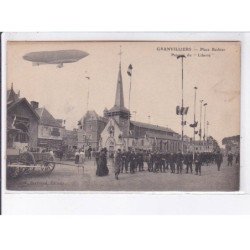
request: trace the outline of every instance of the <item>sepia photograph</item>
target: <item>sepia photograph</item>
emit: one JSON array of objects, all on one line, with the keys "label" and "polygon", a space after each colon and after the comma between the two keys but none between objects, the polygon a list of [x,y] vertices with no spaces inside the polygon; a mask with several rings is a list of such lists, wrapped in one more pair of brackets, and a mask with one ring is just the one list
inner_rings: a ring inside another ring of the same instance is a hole
[{"label": "sepia photograph", "polygon": [[241,43],[236,41],[126,41],[8,41],[6,45],[6,163],[6,191],[92,191],[117,192],[188,191],[192,192],[215,191],[225,192],[239,191],[240,179],[240,93],[241,71]]}]

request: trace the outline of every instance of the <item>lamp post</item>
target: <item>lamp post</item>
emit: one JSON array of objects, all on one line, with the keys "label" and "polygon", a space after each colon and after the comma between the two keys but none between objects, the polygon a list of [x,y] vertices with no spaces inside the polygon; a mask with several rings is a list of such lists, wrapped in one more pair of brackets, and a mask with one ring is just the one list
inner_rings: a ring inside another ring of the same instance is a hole
[{"label": "lamp post", "polygon": [[208,139],[209,136],[209,124],[210,126],[209,121],[207,121],[207,132],[206,133]]},{"label": "lamp post", "polygon": [[[194,125],[196,122],[196,93],[198,88],[195,86],[194,89]],[[193,140],[195,143],[195,125],[194,128]]]},{"label": "lamp post", "polygon": [[206,136],[206,113],[207,103],[205,103],[203,104],[204,108],[204,134],[203,139],[205,142]]},{"label": "lamp post", "polygon": [[201,142],[202,132],[202,125],[201,127],[202,123],[201,125],[202,121],[202,106],[203,100],[200,100],[200,125],[199,134],[200,140]]},{"label": "lamp post", "polygon": [[193,158],[194,160],[195,148],[195,137],[196,133],[195,135],[196,131],[195,132],[196,128],[196,124],[195,126],[196,122],[196,99],[197,89],[198,89],[195,85],[194,90],[194,121],[193,125],[194,123],[193,134]]},{"label": "lamp post", "polygon": [[179,55],[178,54],[177,59],[181,58],[182,72],[182,81],[181,88],[182,92],[181,105],[181,111],[182,109],[181,116],[181,126],[182,130],[181,135],[182,155],[183,153],[183,149],[184,143],[183,139],[184,135],[184,110],[183,112],[184,108],[184,81],[183,64],[183,59],[187,57],[184,55]]}]

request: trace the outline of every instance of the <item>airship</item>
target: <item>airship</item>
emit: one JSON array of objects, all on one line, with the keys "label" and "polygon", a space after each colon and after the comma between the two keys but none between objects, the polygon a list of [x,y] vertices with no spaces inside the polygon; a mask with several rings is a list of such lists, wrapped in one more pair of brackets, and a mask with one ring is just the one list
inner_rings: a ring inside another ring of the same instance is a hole
[{"label": "airship", "polygon": [[80,50],[59,50],[55,51],[47,51],[31,52],[24,55],[22,59],[32,62],[33,66],[38,66],[44,64],[56,64],[58,68],[62,68],[65,62],[66,63],[72,63],[76,62],[89,55],[88,53]]}]

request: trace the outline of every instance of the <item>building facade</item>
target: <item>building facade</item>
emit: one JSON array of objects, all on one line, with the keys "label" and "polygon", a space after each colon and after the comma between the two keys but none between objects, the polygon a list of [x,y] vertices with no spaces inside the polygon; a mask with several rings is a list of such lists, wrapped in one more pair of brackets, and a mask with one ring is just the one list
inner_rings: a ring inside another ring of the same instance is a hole
[{"label": "building facade", "polygon": [[63,136],[63,143],[62,141],[63,149],[66,150],[72,150],[77,149],[78,145],[78,136],[77,129],[70,130],[66,130],[65,128],[62,138]]},{"label": "building facade", "polygon": [[189,144],[188,145],[188,151],[191,152],[199,152],[197,153],[206,152],[210,152],[210,153],[215,151],[214,143],[212,141],[208,140],[205,141],[203,140],[200,141],[200,140],[193,142],[195,141],[190,140]]},{"label": "building facade", "polygon": [[169,128],[130,120],[130,111],[125,107],[124,103],[123,86],[121,70],[121,62],[119,66],[118,76],[116,88],[115,104],[110,110],[106,109],[104,111],[104,117],[109,120],[106,125],[101,134],[100,141],[100,147],[106,147],[109,151],[113,151],[119,149],[123,149],[127,150],[132,148],[146,150],[166,152],[177,152],[181,150],[181,146],[180,135]]},{"label": "building facade", "polygon": [[224,145],[225,149],[225,153],[227,156],[229,152],[230,153],[237,155],[240,151],[240,135],[236,135],[236,136],[227,137],[223,138],[222,143]]},{"label": "building facade", "polygon": [[32,101],[31,104],[40,118],[39,121],[38,127],[37,146],[40,147],[45,148],[49,148],[55,150],[59,150],[62,146],[63,137],[65,129],[65,128],[62,123],[62,120],[59,120],[55,119],[45,107],[39,108],[39,104],[36,102]]},{"label": "building facade", "polygon": [[109,120],[104,117],[102,117],[97,114],[94,110],[89,110],[91,111],[87,111],[85,115],[78,121],[77,140],[77,147],[80,148],[87,147],[91,146],[93,149],[98,150],[99,148],[99,144],[101,136],[101,133],[105,127],[108,121]]},{"label": "building facade", "polygon": [[35,111],[26,98],[20,98],[20,94],[16,94],[13,89],[13,84],[11,89],[7,91],[7,148],[14,148],[20,150],[24,150],[24,147],[34,148],[37,147],[38,139],[38,129],[39,117]]}]

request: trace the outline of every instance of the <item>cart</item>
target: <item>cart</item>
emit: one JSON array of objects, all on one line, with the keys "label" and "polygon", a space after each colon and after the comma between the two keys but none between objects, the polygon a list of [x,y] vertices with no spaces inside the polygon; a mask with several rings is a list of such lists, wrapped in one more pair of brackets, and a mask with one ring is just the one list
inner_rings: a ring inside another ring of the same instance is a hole
[{"label": "cart", "polygon": [[7,156],[7,177],[10,178],[17,178],[24,175],[28,175],[34,173],[51,174],[51,173],[54,169],[56,164],[53,156],[49,153],[29,152],[29,151],[18,154],[16,154],[12,151],[13,152],[11,155],[10,150]]}]

